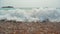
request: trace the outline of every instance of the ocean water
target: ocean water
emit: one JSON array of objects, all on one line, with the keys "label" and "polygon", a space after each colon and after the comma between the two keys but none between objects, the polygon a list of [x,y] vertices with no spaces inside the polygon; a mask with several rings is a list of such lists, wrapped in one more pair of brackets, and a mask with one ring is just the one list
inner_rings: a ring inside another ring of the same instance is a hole
[{"label": "ocean water", "polygon": [[0,20],[3,19],[11,20],[22,21],[29,21],[27,22],[36,21],[43,21],[48,19],[49,21],[54,22],[60,22],[60,9],[58,8],[0,8]]}]

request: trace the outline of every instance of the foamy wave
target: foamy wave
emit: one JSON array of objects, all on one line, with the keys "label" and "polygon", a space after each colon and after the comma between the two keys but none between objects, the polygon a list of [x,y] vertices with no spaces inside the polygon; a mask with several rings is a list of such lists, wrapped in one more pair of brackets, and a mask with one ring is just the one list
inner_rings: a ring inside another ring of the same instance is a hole
[{"label": "foamy wave", "polygon": [[52,8],[42,8],[36,9],[38,8],[32,8],[31,10],[19,9],[7,10],[0,10],[0,19],[15,20],[18,21],[30,21],[28,22],[33,21],[43,21],[47,19],[49,19],[49,21],[54,22],[55,21],[59,22],[60,20],[60,9]]}]

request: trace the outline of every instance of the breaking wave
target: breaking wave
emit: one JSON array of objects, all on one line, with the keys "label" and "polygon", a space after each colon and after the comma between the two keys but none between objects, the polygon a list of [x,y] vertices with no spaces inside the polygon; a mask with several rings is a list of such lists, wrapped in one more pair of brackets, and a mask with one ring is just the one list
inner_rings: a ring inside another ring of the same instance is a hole
[{"label": "breaking wave", "polygon": [[59,9],[55,8],[24,8],[26,9],[22,8],[0,8],[0,20],[3,19],[11,20],[22,21],[30,21],[28,22],[35,21],[43,21],[47,19],[49,19],[49,21],[54,22],[54,21],[59,22],[60,22],[60,9],[58,8]]}]

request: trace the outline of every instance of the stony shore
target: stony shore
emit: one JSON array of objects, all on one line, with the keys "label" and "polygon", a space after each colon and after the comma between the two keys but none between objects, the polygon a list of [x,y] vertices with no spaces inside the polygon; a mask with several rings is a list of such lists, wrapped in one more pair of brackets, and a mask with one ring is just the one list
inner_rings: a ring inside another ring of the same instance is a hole
[{"label": "stony shore", "polygon": [[23,22],[13,21],[9,21],[1,20],[0,23],[0,34],[60,34],[60,22]]}]

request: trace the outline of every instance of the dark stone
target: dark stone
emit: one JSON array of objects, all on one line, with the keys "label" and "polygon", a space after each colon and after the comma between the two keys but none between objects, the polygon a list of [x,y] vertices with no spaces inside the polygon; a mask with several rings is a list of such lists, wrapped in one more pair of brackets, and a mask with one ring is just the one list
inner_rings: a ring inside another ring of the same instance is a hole
[{"label": "dark stone", "polygon": [[45,23],[43,22],[49,22],[49,19],[44,20],[41,22]]},{"label": "dark stone", "polygon": [[0,22],[5,22],[7,20],[5,19],[1,19]]},{"label": "dark stone", "polygon": [[5,7],[1,7],[4,8],[15,8],[12,6],[3,6]]}]

